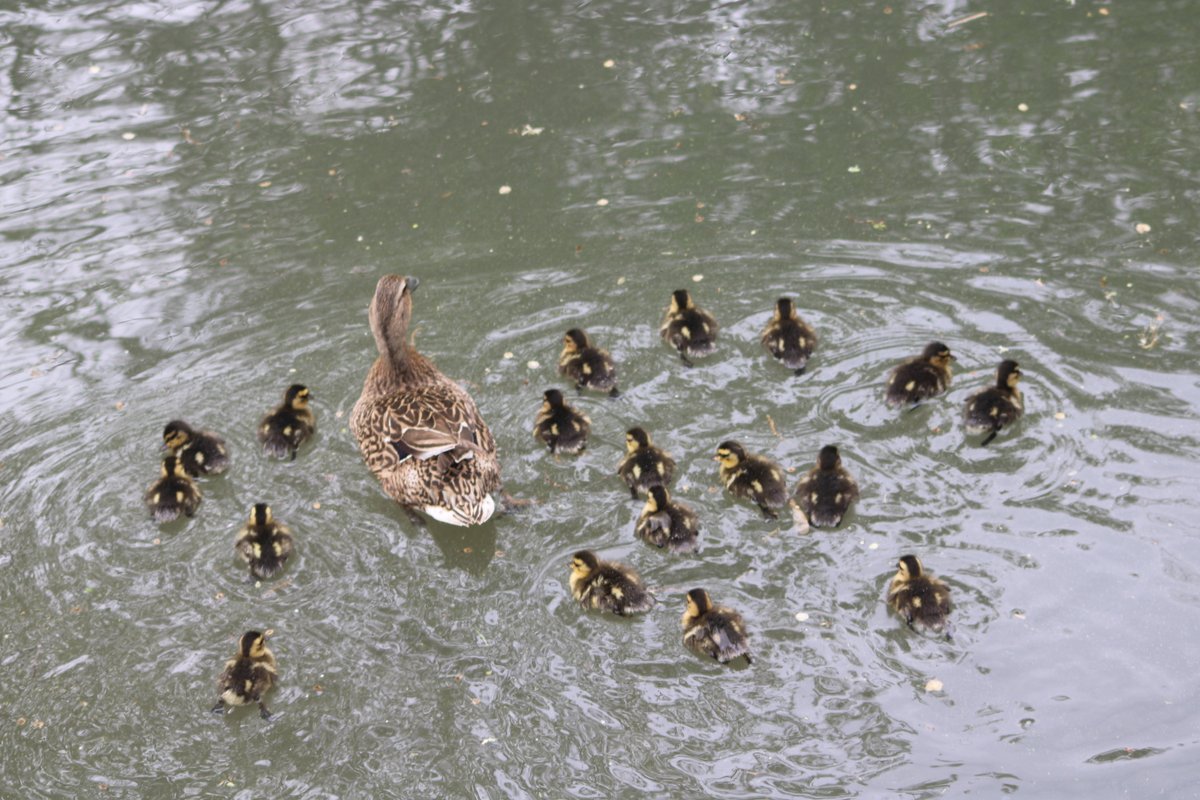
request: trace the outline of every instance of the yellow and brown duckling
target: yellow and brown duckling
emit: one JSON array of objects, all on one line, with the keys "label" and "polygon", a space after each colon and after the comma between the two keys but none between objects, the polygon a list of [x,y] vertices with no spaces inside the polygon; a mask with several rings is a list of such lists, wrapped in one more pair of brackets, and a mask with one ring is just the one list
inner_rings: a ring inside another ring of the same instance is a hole
[{"label": "yellow and brown duckling", "polygon": [[838,527],[851,503],[859,499],[859,488],[854,478],[843,465],[837,447],[828,444],[819,451],[817,465],[801,478],[794,493],[797,502],[811,524],[816,527]]},{"label": "yellow and brown duckling", "polygon": [[951,363],[956,360],[946,345],[936,341],[928,344],[920,356],[906,361],[893,369],[888,379],[885,398],[888,406],[893,408],[915,404],[944,393],[949,386],[952,378]]},{"label": "yellow and brown duckling", "polygon": [[583,550],[574,554],[570,563],[572,572],[569,581],[572,594],[582,607],[623,616],[648,611],[656,604],[656,598],[644,585],[635,571],[626,564],[600,559],[593,551]]},{"label": "yellow and brown duckling", "polygon": [[309,439],[315,431],[315,416],[310,406],[310,390],[301,384],[293,384],[286,390],[283,402],[260,421],[258,439],[262,443],[264,452],[270,456],[282,458],[290,454],[291,460],[295,459],[298,447]]},{"label": "yellow and brown duckling", "polygon": [[293,538],[288,527],[274,518],[271,508],[265,503],[257,503],[251,510],[249,521],[240,531],[235,543],[235,549],[247,563],[254,578],[263,579],[270,578],[280,571],[293,551]]},{"label": "yellow and brown duckling", "polygon": [[947,639],[952,637],[948,616],[951,610],[948,586],[941,580],[925,572],[920,560],[915,555],[905,555],[899,559],[897,572],[891,581],[887,594],[887,602],[914,630],[941,633],[945,631]]},{"label": "yellow and brown duckling", "polygon": [[672,501],[665,486],[655,485],[648,490],[646,503],[636,523],[635,535],[646,542],[659,548],[665,548],[674,553],[692,552],[697,547],[698,531],[698,518],[694,510],[683,504]]},{"label": "yellow and brown duckling", "polygon": [[696,305],[687,290],[680,289],[673,292],[669,308],[660,328],[660,336],[677,350],[683,363],[688,366],[694,366],[690,358],[711,355],[716,350],[716,338],[719,328],[718,324],[711,314]]},{"label": "yellow and brown duckling", "polygon": [[193,516],[202,499],[199,489],[194,481],[188,475],[181,460],[174,456],[167,456],[162,461],[160,477],[149,487],[144,497],[145,504],[156,522],[163,523],[174,521],[181,513],[188,517]]},{"label": "yellow and brown duckling", "polygon": [[792,300],[786,297],[777,299],[774,315],[761,336],[762,344],[772,356],[793,371],[795,375],[801,375],[805,372],[808,361],[818,342],[815,332],[797,313]]},{"label": "yellow and brown duckling", "polygon": [[593,345],[589,337],[583,330],[576,328],[568,331],[563,337],[563,349],[559,357],[558,368],[559,373],[574,382],[576,389],[581,391],[585,388],[606,393],[611,397],[618,397],[620,393],[617,384],[616,369],[613,360],[608,351]]},{"label": "yellow and brown duckling", "polygon": [[257,703],[262,719],[270,719],[271,715],[262,698],[274,685],[278,672],[274,654],[266,647],[266,641],[274,632],[269,629],[264,632],[252,630],[244,633],[240,638],[237,654],[226,662],[224,669],[218,680],[219,698],[211,710],[215,713],[222,713],[227,706],[233,707]]},{"label": "yellow and brown duckling", "polygon": [[533,429],[533,436],[547,446],[552,453],[580,453],[585,449],[590,429],[590,420],[586,415],[567,404],[561,392],[556,389],[547,389]]},{"label": "yellow and brown duckling", "polygon": [[631,499],[638,500],[639,490],[648,491],[650,487],[669,485],[676,465],[674,460],[662,450],[652,444],[649,434],[640,427],[633,427],[626,432],[626,454],[618,465],[617,472],[630,490]]},{"label": "yellow and brown duckling", "polygon": [[739,442],[728,440],[718,446],[714,459],[720,463],[720,478],[726,489],[736,497],[750,500],[758,506],[765,518],[777,519],[776,509],[786,506],[788,494],[783,470],[779,465],[763,456],[748,454]]},{"label": "yellow and brown duckling", "polygon": [[1018,385],[1022,373],[1017,362],[1010,360],[1005,360],[998,366],[995,385],[971,395],[965,400],[964,421],[968,433],[974,434],[989,433],[981,445],[986,445],[991,442],[1002,428],[1017,420],[1023,414],[1023,401]]},{"label": "yellow and brown duckling", "polygon": [[202,474],[217,474],[225,471],[229,463],[228,451],[224,439],[212,431],[195,429],[182,420],[174,420],[166,424],[163,433],[164,448],[181,460],[185,470],[190,476],[197,477]]},{"label": "yellow and brown duckling", "polygon": [[706,589],[698,588],[688,592],[686,599],[686,609],[682,617],[683,641],[688,648],[699,655],[712,658],[723,664],[739,657],[744,657],[747,663],[752,663],[746,630],[741,614],[729,607],[713,604]]}]

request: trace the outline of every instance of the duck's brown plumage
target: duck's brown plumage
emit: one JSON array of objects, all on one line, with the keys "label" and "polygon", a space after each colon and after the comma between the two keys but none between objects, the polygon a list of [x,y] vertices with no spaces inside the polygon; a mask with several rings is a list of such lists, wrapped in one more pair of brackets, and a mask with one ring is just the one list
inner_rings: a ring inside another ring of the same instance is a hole
[{"label": "duck's brown plumage", "polygon": [[676,464],[675,460],[653,444],[649,435],[642,427],[633,427],[626,432],[626,454],[618,465],[617,472],[630,490],[631,498],[637,500],[639,491],[648,491],[651,486],[665,486],[670,483]]},{"label": "duck's brown plumage", "polygon": [[991,442],[1002,428],[1016,421],[1023,414],[1023,401],[1018,384],[1022,374],[1017,361],[1005,360],[997,368],[995,385],[973,394],[966,399],[964,407],[964,422],[968,432],[972,434],[989,433],[981,444],[986,445]]},{"label": "duck's brown plumage", "polygon": [[935,341],[928,344],[920,356],[904,362],[893,369],[889,376],[885,393],[885,400],[888,406],[895,408],[906,405],[912,405],[941,394],[949,387],[952,377],[951,362],[956,360],[946,345]]},{"label": "duck's brown plumage", "polygon": [[798,483],[795,493],[795,499],[811,524],[816,527],[837,527],[851,504],[859,498],[859,489],[856,481],[843,465],[837,447],[827,444],[819,453],[817,463]]},{"label": "duck's brown plumage", "polygon": [[691,358],[707,356],[715,352],[719,325],[710,313],[696,305],[687,290],[680,289],[673,292],[671,302],[660,328],[660,336],[679,352],[681,359],[685,365],[692,366]]},{"label": "duck's brown plumage", "polygon": [[235,549],[247,563],[252,574],[259,579],[270,578],[281,570],[293,550],[293,538],[288,527],[274,518],[271,508],[265,503],[258,503],[252,508],[249,520],[240,531],[235,544]]},{"label": "duck's brown plumage", "polygon": [[162,523],[174,521],[181,513],[188,517],[193,516],[202,499],[201,493],[195,483],[187,474],[180,459],[174,456],[168,456],[163,459],[159,478],[149,487],[144,496],[144,502],[156,522]]},{"label": "duck's brown plumage", "polygon": [[648,491],[646,503],[635,525],[635,535],[644,541],[659,548],[664,548],[676,553],[686,553],[696,549],[698,534],[698,516],[692,508],[672,500],[665,486],[652,486]]},{"label": "duck's brown plumage", "polygon": [[174,420],[166,424],[163,434],[164,446],[180,459],[186,472],[194,478],[204,474],[219,474],[227,469],[229,462],[228,450],[224,439],[213,431],[195,429],[183,420]]},{"label": "duck's brown plumage", "polygon": [[817,344],[817,337],[812,327],[799,317],[790,298],[783,297],[778,299],[773,317],[761,335],[761,342],[770,354],[798,375],[804,374],[809,359]]},{"label": "duck's brown plumage", "polygon": [[656,604],[656,598],[644,585],[635,571],[627,565],[618,562],[601,560],[593,551],[585,550],[575,553],[570,564],[572,572],[569,581],[573,597],[585,608],[597,610],[623,616],[648,611]]},{"label": "duck's brown plumage", "polygon": [[351,413],[350,428],[359,443],[364,459],[381,483],[385,492],[405,508],[420,510],[444,522],[464,526],[482,524],[492,515],[495,505],[491,493],[500,488],[500,466],[493,437],[468,392],[444,375],[406,340],[412,305],[411,295],[418,282],[414,279],[390,274],[380,278],[368,314],[379,354],[364,380],[363,390]]},{"label": "duck's brown plumage", "polygon": [[941,580],[925,572],[921,562],[915,555],[905,555],[899,559],[897,572],[890,583],[887,595],[887,603],[913,628],[919,631],[946,632],[946,637],[950,637],[948,617],[951,611],[950,588]]},{"label": "duck's brown plumage", "polygon": [[283,402],[260,420],[258,437],[266,454],[275,457],[282,458],[290,454],[291,459],[295,460],[298,448],[312,436],[315,431],[316,422],[315,415],[310,406],[310,390],[301,384],[292,384],[285,392]]},{"label": "duck's brown plumage", "polygon": [[723,664],[741,656],[745,657],[747,664],[752,662],[745,626],[741,614],[727,606],[713,604],[707,591],[701,588],[689,590],[686,600],[686,609],[682,617],[683,643],[695,653],[712,658]]},{"label": "duck's brown plumage", "polygon": [[586,446],[591,424],[588,417],[568,404],[558,389],[547,389],[533,429],[533,436],[547,446],[553,454],[582,452]]}]

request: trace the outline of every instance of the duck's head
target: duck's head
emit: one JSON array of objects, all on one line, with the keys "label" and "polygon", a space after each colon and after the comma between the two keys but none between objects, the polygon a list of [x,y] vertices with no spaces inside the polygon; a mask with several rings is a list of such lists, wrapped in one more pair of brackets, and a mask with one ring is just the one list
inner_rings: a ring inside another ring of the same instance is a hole
[{"label": "duck's head", "polygon": [[687,609],[688,615],[697,616],[704,614],[712,608],[712,603],[708,592],[702,588],[696,588],[689,591],[686,597]]},{"label": "duck's head", "polygon": [[929,343],[925,348],[922,354],[923,358],[931,362],[938,367],[943,368],[947,366],[956,359],[946,345],[937,341]]},{"label": "duck's head", "polygon": [[1012,389],[1016,388],[1023,373],[1020,371],[1018,363],[1012,360],[1003,360],[997,370],[997,386]]},{"label": "duck's head", "polygon": [[653,514],[666,507],[669,502],[669,495],[665,487],[658,485],[654,485],[648,490],[646,503],[644,511],[647,513]]},{"label": "duck's head", "polygon": [[628,430],[625,437],[626,441],[627,452],[631,453],[640,448],[650,446],[651,440],[649,435],[642,427],[635,427]]},{"label": "duck's head", "polygon": [[918,558],[914,555],[906,555],[899,558],[898,567],[897,578],[903,581],[908,581],[920,577],[923,572],[922,564]]},{"label": "duck's head", "polygon": [[673,291],[670,308],[670,313],[674,314],[695,307],[689,292],[683,288]]},{"label": "duck's head", "polygon": [[195,431],[185,422],[181,420],[173,420],[164,427],[163,435],[164,449],[175,451],[185,446],[194,437]]},{"label": "duck's head", "polygon": [[174,456],[169,456],[163,459],[161,467],[161,473],[162,477],[186,478],[188,477],[184,468],[182,460]]},{"label": "duck's head", "polygon": [[285,404],[288,408],[297,409],[303,409],[308,406],[310,398],[310,391],[306,386],[299,384],[293,384],[286,390],[284,398]]},{"label": "duck's head", "polygon": [[587,550],[583,550],[575,553],[572,557],[570,565],[573,575],[583,577],[599,567],[599,560],[597,556],[593,551]]},{"label": "duck's head", "polygon": [[239,641],[239,648],[238,652],[241,657],[255,658],[259,658],[268,652],[266,645],[266,641],[275,631],[268,629],[263,632],[253,630],[245,632],[241,637]]},{"label": "duck's head", "polygon": [[781,297],[776,301],[775,316],[776,320],[790,319],[795,316],[795,310],[792,299],[786,297]]},{"label": "duck's head", "polygon": [[837,468],[841,461],[838,449],[833,445],[826,445],[820,450],[817,461],[818,467],[822,470],[832,470]]},{"label": "duck's head", "polygon": [[405,346],[405,338],[408,328],[412,310],[411,294],[419,287],[419,280],[413,276],[385,275],[379,279],[368,313],[369,322],[380,353],[390,355],[400,352]]},{"label": "duck's head", "polygon": [[273,519],[272,511],[269,505],[265,503],[257,503],[252,507],[250,517],[250,522],[257,526],[266,526],[271,524]]},{"label": "duck's head", "polygon": [[564,404],[564,400],[561,390],[551,388],[544,391],[543,396],[545,405],[551,408],[561,408]]},{"label": "duck's head", "polygon": [[586,348],[590,346],[590,342],[586,333],[582,329],[574,328],[566,332],[563,339],[564,352],[575,352]]},{"label": "duck's head", "polygon": [[719,462],[723,468],[733,468],[746,458],[746,452],[740,443],[732,440],[728,440],[719,444],[713,459]]}]

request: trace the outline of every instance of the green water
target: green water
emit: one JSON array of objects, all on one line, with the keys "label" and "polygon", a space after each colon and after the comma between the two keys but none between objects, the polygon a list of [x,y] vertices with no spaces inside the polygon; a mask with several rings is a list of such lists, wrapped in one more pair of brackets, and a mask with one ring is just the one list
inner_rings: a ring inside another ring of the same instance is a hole
[{"label": "green water", "polygon": [[[1196,546],[1200,316],[1196,285],[1200,72],[1193,2],[941,4],[780,2],[637,4],[24,3],[0,7],[0,602],[0,795],[16,797],[690,797],[1193,796],[1200,562]],[[365,310],[379,274],[416,274],[416,345],[471,391],[500,444],[506,488],[537,503],[472,530],[415,525],[378,489],[345,425],[374,352]],[[840,529],[797,534],[720,492],[712,452],[728,437],[802,472],[824,443],[838,444],[864,495]],[[566,386],[553,369],[564,330],[583,326],[618,359],[624,397],[582,396],[594,438],[582,457],[553,459],[529,435],[543,389]],[[642,424],[680,462],[674,492],[702,516],[700,552],[672,557],[633,539],[638,509],[614,474],[628,426]],[[193,521],[154,526],[140,500],[158,470],[161,426],[176,416],[224,433],[234,454],[230,473],[201,481],[204,501]],[[569,554],[585,546],[635,565],[660,596],[645,618],[618,621],[582,613],[566,589]],[[268,725],[252,711],[212,716],[216,677],[244,629],[271,626],[281,674]],[[898,556],[913,551],[953,588],[955,640],[920,639],[889,614],[881,599]],[[745,614],[756,662],[746,669],[703,663],[680,645],[684,592],[697,585]],[[1027,416],[985,449],[963,436],[960,405],[1005,356],[1022,363]],[[880,402],[887,369],[937,337],[960,358],[950,394],[913,412],[892,413]],[[257,420],[297,380],[313,388],[319,434],[294,463],[265,460],[254,441]],[[294,529],[298,551],[282,578],[255,586],[232,550],[237,529],[259,500]],[[723,323],[719,353],[688,371],[656,336],[671,291],[684,286]],[[769,361],[757,340],[779,295],[791,295],[822,341],[802,378]]]}]

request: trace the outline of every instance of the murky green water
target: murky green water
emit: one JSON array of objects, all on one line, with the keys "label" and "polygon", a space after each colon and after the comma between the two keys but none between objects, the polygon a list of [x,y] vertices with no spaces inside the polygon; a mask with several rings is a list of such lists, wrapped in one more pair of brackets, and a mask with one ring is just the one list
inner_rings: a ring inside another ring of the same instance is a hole
[{"label": "murky green water", "polygon": [[[0,334],[0,600],[0,794],[16,797],[678,797],[1191,796],[1195,782],[1200,557],[1196,550],[1200,394],[1196,281],[1200,78],[1193,3],[1010,2],[995,8],[951,0],[937,5],[865,3],[491,4],[33,3],[0,9]],[[417,274],[417,345],[472,390],[501,447],[507,488],[540,503],[472,531],[411,525],[363,467],[345,423],[373,354],[365,308],[378,275]],[[713,449],[730,436],[799,470],[836,442],[864,490],[842,530],[795,534],[718,492]],[[528,434],[567,327],[585,326],[621,363],[623,398],[582,397],[595,437],[584,456],[554,461]],[[627,426],[644,424],[679,461],[677,493],[702,514],[701,551],[673,558],[633,540],[637,509],[613,474]],[[155,527],[139,502],[158,469],[161,425],[177,415],[225,433],[235,453],[231,472],[203,482],[204,502],[194,521]],[[660,608],[633,622],[582,615],[565,588],[569,554],[584,546],[635,564],[659,593]],[[271,626],[282,675],[269,725],[250,712],[214,717],[215,678],[243,629]],[[915,552],[954,588],[956,640],[916,638],[883,607],[882,592],[902,552]],[[679,643],[684,591],[698,585],[745,613],[757,661],[750,668],[724,669],[693,658]],[[958,411],[1003,356],[1021,361],[1028,416],[985,450],[964,439]],[[879,401],[887,368],[937,337],[960,357],[950,396],[911,413],[891,414]],[[294,463],[267,462],[253,440],[257,420],[295,380],[313,387],[320,433]],[[294,528],[299,552],[282,579],[254,586],[232,550],[235,531],[258,500]],[[686,286],[724,325],[720,354],[689,371],[656,338],[670,290]],[[776,297],[788,293],[823,339],[804,378],[768,362],[756,339]]]}]

